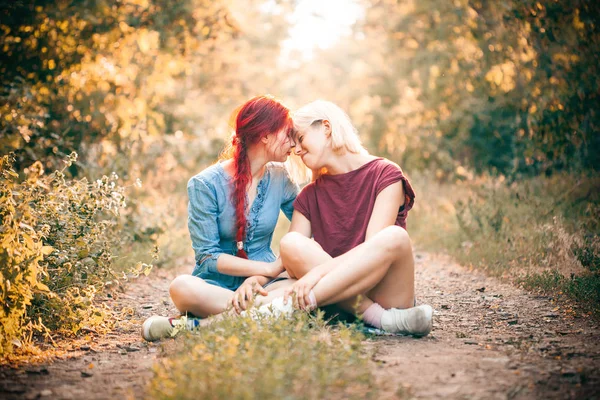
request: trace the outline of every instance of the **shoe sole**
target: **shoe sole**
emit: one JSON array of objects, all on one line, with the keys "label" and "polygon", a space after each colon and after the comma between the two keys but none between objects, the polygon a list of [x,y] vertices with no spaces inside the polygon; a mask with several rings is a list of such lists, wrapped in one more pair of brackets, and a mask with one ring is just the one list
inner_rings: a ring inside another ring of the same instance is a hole
[{"label": "shoe sole", "polygon": [[418,338],[424,337],[428,335],[431,331],[433,327],[433,309],[431,306],[427,305],[422,305],[418,307],[426,308],[425,309],[426,317],[428,318],[429,322],[429,324],[426,332],[417,334],[412,334],[413,337]]}]

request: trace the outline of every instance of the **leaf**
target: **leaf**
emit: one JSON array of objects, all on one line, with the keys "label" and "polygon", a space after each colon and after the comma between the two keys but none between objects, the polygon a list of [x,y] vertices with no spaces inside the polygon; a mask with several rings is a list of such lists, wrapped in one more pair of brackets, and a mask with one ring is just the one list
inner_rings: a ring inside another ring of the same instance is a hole
[{"label": "leaf", "polygon": [[50,255],[54,250],[55,249],[51,246],[42,246],[42,247],[41,251],[44,256]]},{"label": "leaf", "polygon": [[22,232],[21,236],[24,241],[27,248],[29,249],[33,249],[35,248],[35,244],[33,240],[30,235],[23,233]]}]

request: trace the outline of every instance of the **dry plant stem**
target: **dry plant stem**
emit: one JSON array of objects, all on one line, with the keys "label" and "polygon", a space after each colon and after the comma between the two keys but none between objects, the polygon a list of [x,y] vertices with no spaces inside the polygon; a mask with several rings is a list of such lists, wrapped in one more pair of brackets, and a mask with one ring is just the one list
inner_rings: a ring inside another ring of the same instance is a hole
[{"label": "dry plant stem", "polygon": [[344,254],[335,258],[330,258],[316,242],[297,233],[290,233],[281,240],[281,253],[284,264],[290,275],[300,278],[315,267],[328,271],[312,289],[319,305],[339,304],[343,307],[359,314],[363,312],[375,301],[385,308],[410,308],[414,303],[414,262],[410,238],[405,230],[396,226],[390,226],[377,233],[370,239]]}]

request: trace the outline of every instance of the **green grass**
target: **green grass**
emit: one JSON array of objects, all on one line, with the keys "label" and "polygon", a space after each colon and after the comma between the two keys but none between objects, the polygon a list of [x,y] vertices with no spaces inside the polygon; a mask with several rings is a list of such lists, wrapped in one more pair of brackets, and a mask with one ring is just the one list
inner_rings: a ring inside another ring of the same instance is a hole
[{"label": "green grass", "polygon": [[600,315],[600,223],[600,176],[575,176],[564,174],[551,177],[539,177],[509,183],[500,178],[477,177],[472,180],[441,184],[427,176],[412,176],[418,198],[409,220],[409,231],[416,245],[427,250],[447,252],[463,265],[482,269],[493,275],[522,285],[527,289],[551,294],[561,292],[577,302],[582,308]]},{"label": "green grass", "polygon": [[303,313],[296,313],[292,319],[283,319],[255,321],[249,318],[230,318],[176,339],[177,350],[169,349],[165,356],[155,365],[154,376],[149,385],[147,395],[153,399],[223,399],[260,399],[353,398],[360,399],[377,397],[374,378],[369,368],[370,355],[365,351],[362,342],[364,338],[360,331],[352,327],[327,325],[322,316],[313,317]]},{"label": "green grass", "polygon": [[586,306],[596,315],[600,314],[600,275],[596,274],[588,274],[584,276],[579,276],[565,277],[555,270],[529,274],[519,280],[525,288],[534,291],[540,291],[546,293],[563,294],[576,301]]}]

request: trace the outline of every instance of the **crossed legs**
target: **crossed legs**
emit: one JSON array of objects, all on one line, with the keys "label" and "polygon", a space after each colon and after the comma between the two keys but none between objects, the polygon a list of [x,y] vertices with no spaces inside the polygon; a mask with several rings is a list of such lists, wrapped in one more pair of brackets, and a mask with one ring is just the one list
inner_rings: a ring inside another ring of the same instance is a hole
[{"label": "crossed legs", "polygon": [[321,265],[330,270],[312,289],[318,305],[322,306],[337,303],[347,310],[360,315],[375,302],[385,308],[396,308],[403,309],[412,307],[414,300],[414,264],[410,238],[405,230],[396,226],[390,226],[375,234],[372,238],[342,255],[332,258],[314,241],[298,233],[290,232],[282,238],[280,246],[283,263],[291,276],[299,279],[315,267]]},{"label": "crossed legs", "polygon": [[[211,316],[220,314],[227,310],[235,292],[215,285],[210,284],[198,277],[190,275],[179,275],[171,282],[169,290],[171,298],[177,309],[182,313],[190,313],[196,316],[204,318]],[[269,285],[266,289],[270,296],[257,296],[256,305],[270,303],[274,298],[282,295],[281,287],[292,283],[283,280]]]},{"label": "crossed legs", "polygon": [[[349,311],[362,316],[369,322],[368,315],[386,331],[413,334],[423,336],[431,332],[432,310],[429,306],[412,307],[414,299],[414,264],[410,240],[405,230],[396,226],[390,226],[379,232],[367,241],[338,257],[332,259],[316,242],[297,233],[288,233],[282,240],[280,246],[284,266],[292,278],[300,279],[318,265],[328,271],[312,289],[318,306],[337,304]],[[199,278],[189,275],[176,277],[169,288],[172,300],[181,312],[188,312],[201,317],[214,316],[200,321],[199,326],[206,326],[219,319],[227,309],[234,292],[210,284]],[[155,340],[169,335],[173,328],[169,318],[154,316],[144,322],[141,335],[148,340]],[[286,289],[293,284],[294,279],[290,279],[268,286],[268,296],[257,296],[254,306],[260,306],[282,297]],[[370,312],[378,307],[379,311]]]}]

